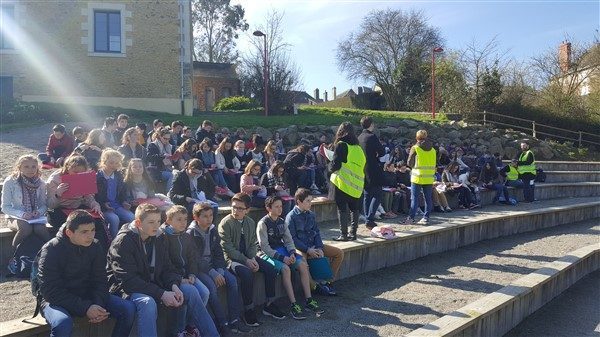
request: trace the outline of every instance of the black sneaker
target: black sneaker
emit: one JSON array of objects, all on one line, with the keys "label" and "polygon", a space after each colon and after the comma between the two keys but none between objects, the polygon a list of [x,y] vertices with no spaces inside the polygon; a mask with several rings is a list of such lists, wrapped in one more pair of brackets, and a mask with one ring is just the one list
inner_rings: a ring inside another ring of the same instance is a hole
[{"label": "black sneaker", "polygon": [[290,314],[294,319],[298,320],[302,320],[306,319],[306,316],[305,316],[301,306],[296,303],[293,303],[290,310]]},{"label": "black sneaker", "polygon": [[258,327],[260,324],[260,323],[257,319],[254,309],[249,309],[244,312],[244,318],[246,325],[254,327]]},{"label": "black sneaker", "polygon": [[306,309],[311,311],[315,313],[316,314],[320,314],[324,313],[324,310],[318,305],[317,301],[311,298],[312,299],[308,300],[305,306]]},{"label": "black sneaker", "polygon": [[263,314],[280,320],[286,318],[286,315],[273,303],[272,303],[268,305],[265,305],[262,311]]},{"label": "black sneaker", "polygon": [[237,320],[229,324],[229,329],[234,333],[247,333],[251,331],[250,329],[243,324],[240,320]]}]

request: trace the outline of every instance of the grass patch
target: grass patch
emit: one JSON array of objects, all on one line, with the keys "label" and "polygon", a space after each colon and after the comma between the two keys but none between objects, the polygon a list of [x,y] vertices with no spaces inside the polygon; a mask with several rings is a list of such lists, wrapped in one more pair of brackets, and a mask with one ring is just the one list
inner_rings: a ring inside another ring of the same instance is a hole
[{"label": "grass patch", "polygon": [[[116,116],[122,113],[127,114],[130,118],[130,125],[140,122],[145,122],[151,127],[153,119],[160,119],[169,124],[173,121],[180,120],[185,124],[195,128],[201,124],[202,120],[209,119],[218,127],[239,128],[237,127],[252,128],[258,126],[269,128],[277,128],[292,125],[337,125],[344,121],[359,122],[361,117],[367,115],[371,116],[379,123],[389,122],[393,123],[403,119],[412,119],[418,121],[431,121],[430,115],[420,113],[366,110],[345,108],[334,108],[310,106],[299,106],[298,115],[273,115],[266,117],[262,114],[262,110],[252,109],[237,111],[227,111],[203,114],[196,116],[184,116],[166,113],[109,107],[95,107],[90,106],[71,108],[62,104],[36,103],[35,112],[39,124],[46,123],[62,123],[68,121],[78,121],[97,124],[99,128],[103,119],[108,116]],[[14,122],[0,124],[0,131],[31,126],[32,122],[25,122],[31,119],[31,114],[14,115]],[[445,122],[448,118],[443,114],[438,114],[435,122]],[[78,111],[76,114],[70,111]]]}]

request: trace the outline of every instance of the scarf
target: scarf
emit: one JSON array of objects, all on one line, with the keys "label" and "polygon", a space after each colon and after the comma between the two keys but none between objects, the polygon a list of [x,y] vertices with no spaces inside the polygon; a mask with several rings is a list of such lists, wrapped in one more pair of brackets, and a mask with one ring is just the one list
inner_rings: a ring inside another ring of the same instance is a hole
[{"label": "scarf", "polygon": [[40,177],[28,178],[20,174],[18,180],[21,187],[23,204],[25,212],[32,212],[36,211],[38,207],[37,202],[37,190],[41,185],[42,181]]},{"label": "scarf", "polygon": [[[172,155],[172,145],[170,144],[164,144],[158,139],[153,142],[158,148],[161,155],[168,154],[168,155]],[[172,164],[171,160],[169,158],[169,164],[164,164],[167,166],[171,166]]]}]

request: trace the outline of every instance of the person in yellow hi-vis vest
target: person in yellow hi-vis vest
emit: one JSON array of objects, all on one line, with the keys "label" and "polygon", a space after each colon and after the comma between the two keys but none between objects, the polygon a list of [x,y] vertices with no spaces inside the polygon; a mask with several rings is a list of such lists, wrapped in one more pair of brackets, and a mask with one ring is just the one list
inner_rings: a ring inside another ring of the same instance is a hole
[{"label": "person in yellow hi-vis vest", "polygon": [[520,144],[522,152],[517,156],[517,161],[519,177],[524,183],[523,190],[524,198],[524,202],[532,202],[535,200],[534,196],[535,188],[536,166],[534,155],[529,146],[527,142],[524,141]]},{"label": "person in yellow hi-vis vest", "polygon": [[409,214],[404,224],[414,224],[416,212],[419,205],[419,198],[421,191],[423,191],[425,202],[425,213],[423,218],[417,223],[425,225],[429,223],[429,217],[433,209],[432,194],[432,188],[437,165],[437,154],[431,143],[427,138],[427,130],[419,130],[416,134],[416,144],[411,148],[408,159],[408,165],[411,169],[411,206]]},{"label": "person in yellow hi-vis vest", "polygon": [[[354,128],[350,122],[344,122],[339,126],[334,143],[334,154],[329,169],[331,173],[330,180],[334,187],[334,197],[338,210],[338,219],[340,231],[340,235],[332,240],[341,241],[356,240],[360,211],[360,200],[364,187],[365,170],[366,158],[362,148],[358,144],[358,140],[356,136]],[[348,225],[350,222],[351,228],[350,233],[348,233]]]}]

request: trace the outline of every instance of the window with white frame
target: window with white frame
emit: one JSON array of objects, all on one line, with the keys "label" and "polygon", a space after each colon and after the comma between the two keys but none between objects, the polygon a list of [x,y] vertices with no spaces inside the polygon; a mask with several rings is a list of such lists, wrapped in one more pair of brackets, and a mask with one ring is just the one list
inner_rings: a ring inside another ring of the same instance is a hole
[{"label": "window with white frame", "polygon": [[94,51],[104,53],[121,53],[121,40],[122,36],[121,27],[121,13],[118,11],[98,10],[94,10]]},{"label": "window with white frame", "polygon": [[6,4],[2,4],[0,7],[0,49],[14,49],[12,42],[7,35],[10,30],[10,26],[14,25],[15,15],[15,9],[14,5]]}]

